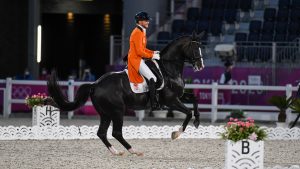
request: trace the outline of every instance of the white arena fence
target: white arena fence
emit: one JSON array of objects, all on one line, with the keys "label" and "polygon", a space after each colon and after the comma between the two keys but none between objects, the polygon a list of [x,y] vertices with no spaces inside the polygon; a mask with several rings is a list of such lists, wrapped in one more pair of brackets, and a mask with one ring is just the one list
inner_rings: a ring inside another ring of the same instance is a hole
[{"label": "white arena fence", "polygon": [[[212,111],[208,112],[211,119],[211,122],[215,122],[218,118],[218,109],[238,110],[269,111],[274,111],[274,112],[278,111],[276,107],[272,106],[245,105],[222,105],[218,104],[218,90],[248,90],[271,91],[281,91],[285,92],[286,96],[289,97],[291,96],[293,91],[297,91],[297,87],[289,84],[285,86],[271,86],[239,85],[218,85],[216,82],[211,84],[186,84],[185,89],[207,89],[211,90],[211,104],[198,104],[198,107],[202,109],[209,109]],[[4,102],[3,115],[6,119],[11,113],[11,108],[12,104],[25,104],[25,99],[12,99],[12,84],[29,85],[46,85],[46,81],[26,80],[12,80],[10,77],[4,80],[0,80],[0,84],[5,84],[5,88],[0,88],[0,90],[4,91]],[[91,82],[75,82],[73,79],[68,81],[61,81],[59,85],[67,86],[67,93],[69,101],[74,101],[74,89],[75,87],[85,83],[93,83]],[[287,122],[291,122],[295,119],[294,115],[291,113],[291,109],[287,109],[286,114],[287,112]],[[258,119],[263,117],[264,115],[275,114],[270,112],[266,113],[260,112],[258,117],[253,119]],[[68,112],[68,118],[70,119],[74,116],[74,112],[70,111],[72,112]],[[89,100],[85,105],[93,105]],[[192,104],[186,104],[187,107],[192,108]]]},{"label": "white arena fence", "polygon": [[[0,125],[0,140],[42,140],[46,139],[57,140],[66,139],[64,140],[77,139],[94,139],[98,138],[97,133],[99,126],[62,126],[52,127],[48,126],[42,127],[35,126],[31,127],[23,126],[5,126],[1,127]],[[179,125],[175,126],[131,126],[133,125],[123,127],[123,134],[124,138],[129,139],[170,139],[172,131],[177,131],[180,127]],[[194,126],[188,126],[185,132],[179,137],[187,139],[189,138],[198,139],[222,139],[220,134],[224,132],[224,126],[199,126],[197,130]],[[271,128],[263,127],[266,131],[268,136],[267,139],[270,140],[300,140],[300,128],[295,127],[291,129],[287,128]],[[110,126],[108,130],[107,138],[112,139],[112,127]]]}]

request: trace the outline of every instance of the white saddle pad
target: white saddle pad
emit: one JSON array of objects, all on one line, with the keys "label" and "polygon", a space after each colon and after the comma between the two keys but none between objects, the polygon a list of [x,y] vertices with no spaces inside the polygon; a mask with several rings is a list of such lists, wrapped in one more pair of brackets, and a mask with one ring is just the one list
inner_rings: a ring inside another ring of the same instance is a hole
[{"label": "white saddle pad", "polygon": [[[144,93],[149,91],[149,88],[147,83],[144,77],[142,75],[143,81],[142,83],[135,83],[129,82],[130,84],[130,86],[133,92],[136,93]],[[164,78],[162,84],[157,90],[161,90],[164,86]],[[159,67],[156,61],[154,60],[155,65],[156,65],[159,70],[160,71]],[[128,71],[126,68],[125,71],[128,77]]]}]

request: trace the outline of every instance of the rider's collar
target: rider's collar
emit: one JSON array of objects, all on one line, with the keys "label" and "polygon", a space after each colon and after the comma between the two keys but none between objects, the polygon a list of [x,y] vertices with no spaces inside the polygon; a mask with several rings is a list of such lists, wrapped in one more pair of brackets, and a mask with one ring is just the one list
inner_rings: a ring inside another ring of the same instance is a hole
[{"label": "rider's collar", "polygon": [[141,29],[145,34],[146,32],[146,28],[145,28],[142,26],[138,24],[137,23],[137,27],[141,28]]}]

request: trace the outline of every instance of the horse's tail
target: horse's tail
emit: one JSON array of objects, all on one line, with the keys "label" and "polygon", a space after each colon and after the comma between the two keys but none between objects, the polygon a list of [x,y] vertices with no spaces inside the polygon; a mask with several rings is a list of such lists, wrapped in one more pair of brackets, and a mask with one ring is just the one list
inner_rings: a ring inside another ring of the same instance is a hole
[{"label": "horse's tail", "polygon": [[52,73],[47,83],[48,91],[49,94],[53,99],[56,104],[60,110],[65,111],[71,111],[76,109],[85,104],[85,103],[88,99],[92,85],[93,84],[85,84],[81,85],[78,89],[75,97],[73,102],[70,102],[65,99],[65,97],[62,92],[57,82],[57,80],[55,72],[52,72]]}]

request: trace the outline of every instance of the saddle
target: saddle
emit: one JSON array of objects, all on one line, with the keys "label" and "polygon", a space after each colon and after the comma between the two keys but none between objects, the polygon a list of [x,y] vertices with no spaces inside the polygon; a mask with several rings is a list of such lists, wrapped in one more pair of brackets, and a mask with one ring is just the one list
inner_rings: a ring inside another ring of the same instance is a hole
[{"label": "saddle", "polygon": [[[161,90],[164,86],[164,81],[163,76],[159,67],[159,65],[156,60],[148,59],[144,61],[146,62],[145,63],[153,73],[156,76],[157,80],[155,84],[155,86],[157,90]],[[144,80],[143,81],[142,83],[135,83],[129,82],[131,88],[134,93],[144,93],[149,91],[148,85],[149,81],[144,77],[142,76]],[[126,68],[125,71],[128,77],[128,71]]]}]

